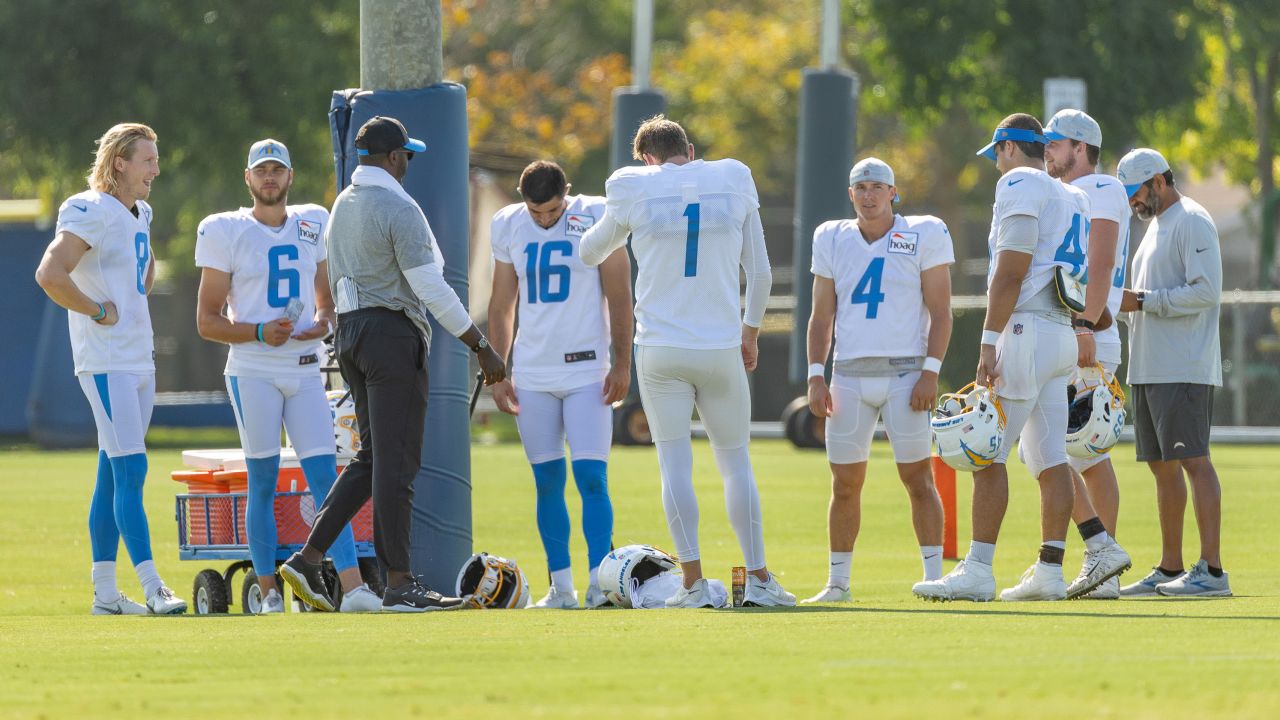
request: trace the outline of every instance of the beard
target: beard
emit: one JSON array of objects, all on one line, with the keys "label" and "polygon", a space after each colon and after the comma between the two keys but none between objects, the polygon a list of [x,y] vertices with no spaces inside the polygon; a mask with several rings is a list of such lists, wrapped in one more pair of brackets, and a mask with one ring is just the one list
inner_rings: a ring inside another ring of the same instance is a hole
[{"label": "beard", "polygon": [[250,187],[250,192],[255,201],[264,206],[275,206],[285,203],[287,199],[288,186],[284,186],[274,190],[261,190],[256,188]]},{"label": "beard", "polygon": [[1140,221],[1147,222],[1155,218],[1158,213],[1159,206],[1159,202],[1154,192],[1149,192],[1147,198],[1139,203],[1135,209],[1135,213]]},{"label": "beard", "polygon": [[1065,163],[1061,163],[1052,161],[1046,163],[1046,172],[1052,177],[1056,179],[1060,179],[1070,174],[1076,164],[1076,159],[1074,155],[1069,155]]}]

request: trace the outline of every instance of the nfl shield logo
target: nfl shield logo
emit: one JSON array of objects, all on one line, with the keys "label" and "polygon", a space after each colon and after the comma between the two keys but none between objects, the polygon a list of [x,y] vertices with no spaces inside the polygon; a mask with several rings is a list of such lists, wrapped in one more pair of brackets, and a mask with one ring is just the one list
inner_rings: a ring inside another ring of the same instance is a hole
[{"label": "nfl shield logo", "polygon": [[1013,335],[1021,335],[1023,331],[1023,324],[1018,323],[1013,326]]}]

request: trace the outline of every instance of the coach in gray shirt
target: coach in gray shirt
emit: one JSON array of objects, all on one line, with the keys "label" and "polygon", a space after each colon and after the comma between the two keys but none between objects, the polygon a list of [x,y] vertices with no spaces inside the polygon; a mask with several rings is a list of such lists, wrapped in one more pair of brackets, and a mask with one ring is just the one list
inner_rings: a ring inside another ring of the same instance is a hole
[{"label": "coach in gray shirt", "polygon": [[[1120,310],[1129,314],[1130,340],[1128,380],[1132,388],[1134,425],[1138,460],[1147,462],[1155,477],[1162,539],[1162,561],[1145,579],[1121,589],[1121,596],[1228,596],[1232,593],[1220,559],[1221,487],[1208,453],[1214,389],[1222,384],[1219,325],[1222,272],[1219,238],[1212,218],[1202,206],[1178,192],[1168,162],[1155,150],[1138,148],[1121,159],[1117,175],[1129,194],[1129,204],[1140,220],[1151,221],[1133,259],[1132,289],[1125,289]],[[1182,551],[1182,531],[1187,498],[1183,470],[1190,480],[1201,544],[1199,561],[1184,573]]]},{"label": "coach in gray shirt", "polygon": [[343,528],[372,495],[375,549],[380,566],[387,571],[384,611],[416,612],[459,605],[460,599],[444,597],[419,585],[410,571],[410,523],[414,481],[419,469],[428,393],[427,356],[431,332],[426,318],[429,311],[443,328],[475,351],[487,385],[505,379],[505,365],[472,322],[458,297],[443,279],[443,260],[423,211],[401,185],[414,154],[425,151],[425,144],[410,137],[402,124],[393,118],[375,117],[361,127],[355,141],[360,165],[353,174],[351,183],[336,199],[326,234],[329,280],[339,313],[335,342],[340,370],[353,396],[362,447],[337,480],[316,518],[307,544],[281,567],[281,574],[299,597],[317,609],[333,610],[320,574],[320,561]]}]

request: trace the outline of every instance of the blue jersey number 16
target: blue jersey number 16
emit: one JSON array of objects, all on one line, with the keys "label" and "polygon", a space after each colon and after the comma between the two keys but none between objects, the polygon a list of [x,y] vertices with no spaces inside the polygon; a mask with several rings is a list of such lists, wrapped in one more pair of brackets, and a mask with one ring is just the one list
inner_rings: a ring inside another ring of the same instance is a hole
[{"label": "blue jersey number 16", "polygon": [[[524,250],[527,257],[526,268],[526,283],[528,287],[528,304],[565,302],[569,295],[571,271],[568,265],[553,263],[553,254],[558,253],[566,258],[573,254],[573,245],[566,239],[542,243],[540,252],[538,243],[529,243]],[[559,279],[553,292],[552,278]]]},{"label": "blue jersey number 16", "polygon": [[876,319],[878,314],[878,306],[884,301],[886,296],[881,290],[885,260],[882,256],[871,260],[867,269],[855,287],[851,297],[851,304],[867,304],[865,319]]}]

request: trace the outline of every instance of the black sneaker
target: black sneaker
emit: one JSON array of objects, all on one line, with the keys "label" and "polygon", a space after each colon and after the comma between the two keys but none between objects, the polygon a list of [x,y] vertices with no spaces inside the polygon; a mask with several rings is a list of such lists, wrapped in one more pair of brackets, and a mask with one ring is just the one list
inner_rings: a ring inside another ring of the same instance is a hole
[{"label": "black sneaker", "polygon": [[412,581],[401,585],[389,588],[385,591],[383,599],[383,610],[389,612],[419,612],[454,609],[460,607],[464,603],[461,598],[443,596],[437,592],[429,590],[416,581]]},{"label": "black sneaker", "polygon": [[317,610],[332,612],[335,608],[327,594],[322,575],[322,565],[307,562],[300,553],[294,552],[279,569],[280,576],[289,586],[297,598]]}]

